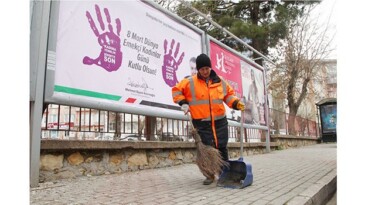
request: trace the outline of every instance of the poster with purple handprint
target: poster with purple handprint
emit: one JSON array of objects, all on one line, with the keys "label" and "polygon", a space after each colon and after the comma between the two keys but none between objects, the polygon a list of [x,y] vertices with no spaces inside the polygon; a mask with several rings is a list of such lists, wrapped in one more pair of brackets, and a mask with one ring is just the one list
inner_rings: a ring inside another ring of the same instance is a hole
[{"label": "poster with purple handprint", "polygon": [[168,42],[165,38],[164,43],[164,54],[165,52],[162,68],[162,75],[164,80],[167,85],[171,87],[175,86],[178,81],[176,74],[176,72],[178,69],[184,57],[184,53],[183,51],[178,59],[177,59],[180,47],[180,43],[177,43],[174,54],[172,54],[174,47],[175,43],[175,39],[172,39],[169,50],[167,50],[167,46]]},{"label": "poster with purple handprint", "polygon": [[[170,109],[177,105],[173,102],[170,95],[172,87],[186,76],[191,75],[190,59],[197,56],[204,50],[202,46],[203,32],[198,32],[185,24],[151,5],[147,2],[135,0],[137,1],[59,1],[56,49],[54,53],[55,62],[54,93],[52,97],[56,99],[65,99],[69,102],[75,101],[80,103],[80,98],[84,98],[92,105],[110,103],[127,109],[130,106],[137,106],[140,110],[151,109],[164,113],[166,108]],[[151,108],[146,106],[158,106]]]},{"label": "poster with purple handprint", "polygon": [[108,8],[104,8],[104,11],[108,25],[108,30],[106,30],[103,18],[99,6],[95,3],[95,11],[102,33],[100,33],[96,25],[94,20],[89,11],[86,12],[86,16],[89,23],[91,29],[97,38],[97,41],[101,47],[100,53],[98,57],[94,58],[87,56],[83,57],[83,63],[87,65],[92,65],[94,64],[101,67],[109,72],[118,70],[120,68],[122,60],[122,55],[120,41],[121,43],[120,36],[121,26],[121,22],[119,18],[115,18],[116,30],[116,34],[111,23],[111,19]]}]

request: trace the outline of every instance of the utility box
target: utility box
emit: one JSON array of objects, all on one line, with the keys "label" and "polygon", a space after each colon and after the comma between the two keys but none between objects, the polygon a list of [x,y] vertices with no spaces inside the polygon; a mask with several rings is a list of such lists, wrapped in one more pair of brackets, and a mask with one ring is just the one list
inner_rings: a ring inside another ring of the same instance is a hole
[{"label": "utility box", "polygon": [[321,141],[324,142],[337,142],[337,99],[335,98],[326,98],[316,103],[317,109],[318,113],[319,111]]}]

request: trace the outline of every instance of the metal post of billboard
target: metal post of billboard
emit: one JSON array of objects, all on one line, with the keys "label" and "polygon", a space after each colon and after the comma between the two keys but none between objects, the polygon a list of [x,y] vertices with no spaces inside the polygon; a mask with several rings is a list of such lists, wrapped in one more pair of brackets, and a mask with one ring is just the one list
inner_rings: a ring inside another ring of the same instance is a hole
[{"label": "metal post of billboard", "polygon": [[[268,92],[267,73],[267,69],[265,65],[263,63],[263,67],[264,81],[265,88],[264,90],[265,96],[265,111],[266,113],[265,118],[267,125],[266,146],[266,152],[269,153],[270,151],[270,121],[269,104],[269,96]],[[252,60],[262,59],[262,57],[258,57],[260,58],[258,58]],[[265,63],[265,58],[264,61]]]},{"label": "metal post of billboard", "polygon": [[35,88],[31,94],[30,103],[30,186],[34,187],[38,186],[39,178],[40,147],[41,141],[41,124],[43,112],[44,91],[47,55],[47,51],[48,33],[51,1],[34,1],[33,7],[30,38],[30,58],[31,82],[33,79]]},{"label": "metal post of billboard", "polygon": [[264,89],[265,95],[265,108],[266,114],[265,119],[266,117],[267,128],[266,143],[266,152],[269,153],[270,151],[270,119],[269,106],[268,89],[266,70],[266,68],[263,64],[264,75],[264,79],[265,91]]}]

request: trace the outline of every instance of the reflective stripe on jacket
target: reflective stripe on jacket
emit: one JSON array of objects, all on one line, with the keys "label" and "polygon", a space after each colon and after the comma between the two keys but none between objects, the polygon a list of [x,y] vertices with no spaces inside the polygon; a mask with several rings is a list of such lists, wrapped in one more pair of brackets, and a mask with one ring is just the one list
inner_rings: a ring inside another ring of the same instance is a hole
[{"label": "reflective stripe on jacket", "polygon": [[215,120],[222,119],[225,115],[225,108],[223,102],[229,107],[232,108],[233,102],[238,100],[232,87],[225,81],[220,79],[212,69],[210,77],[208,84],[202,79],[197,76],[199,75],[194,75],[188,78],[184,79],[179,83],[172,88],[173,101],[181,105],[185,103],[189,104],[191,114],[193,119],[198,119],[210,121],[214,118]]}]

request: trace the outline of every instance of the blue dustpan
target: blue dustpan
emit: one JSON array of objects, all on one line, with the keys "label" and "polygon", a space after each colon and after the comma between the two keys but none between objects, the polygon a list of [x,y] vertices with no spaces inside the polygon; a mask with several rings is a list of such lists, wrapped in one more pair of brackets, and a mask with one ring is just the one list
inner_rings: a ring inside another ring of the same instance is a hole
[{"label": "blue dustpan", "polygon": [[253,183],[252,165],[246,162],[247,163],[244,162],[243,155],[243,112],[241,112],[241,132],[240,143],[240,158],[237,160],[229,160],[229,167],[225,167],[224,166],[223,171],[218,180],[217,185],[217,186],[222,187],[238,189],[241,189],[250,185]]},{"label": "blue dustpan", "polygon": [[241,189],[252,184],[253,182],[252,165],[243,161],[243,157],[241,157],[237,160],[229,160],[229,167],[224,167],[223,171],[218,180],[217,185],[217,186],[222,187],[238,189]]}]

